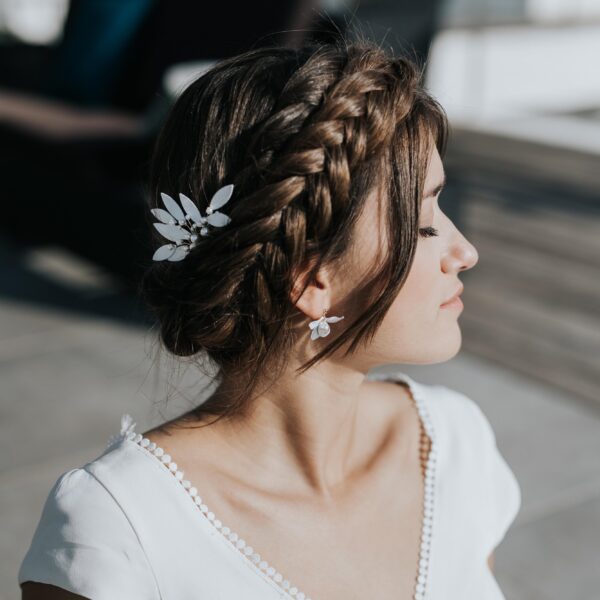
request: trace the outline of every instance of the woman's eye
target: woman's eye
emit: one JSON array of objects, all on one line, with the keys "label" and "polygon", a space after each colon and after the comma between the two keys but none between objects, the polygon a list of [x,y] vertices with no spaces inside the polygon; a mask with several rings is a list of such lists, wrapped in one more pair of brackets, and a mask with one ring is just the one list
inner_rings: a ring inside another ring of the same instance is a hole
[{"label": "woman's eye", "polygon": [[436,236],[439,234],[438,230],[431,226],[426,227],[418,229],[421,236],[426,237]]}]

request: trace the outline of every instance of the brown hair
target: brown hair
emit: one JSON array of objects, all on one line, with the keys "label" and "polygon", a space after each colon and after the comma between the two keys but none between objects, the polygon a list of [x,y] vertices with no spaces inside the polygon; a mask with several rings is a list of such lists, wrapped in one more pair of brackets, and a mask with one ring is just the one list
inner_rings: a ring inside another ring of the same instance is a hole
[{"label": "brown hair", "polygon": [[[388,250],[385,262],[356,292],[356,298],[368,298],[358,319],[340,321],[330,342],[300,368],[301,373],[349,342],[345,356],[361,343],[370,341],[407,277],[417,242],[420,204],[432,140],[443,155],[447,128],[444,111],[421,86],[421,73],[409,59],[391,56],[375,44],[363,42],[308,45],[300,49],[261,48],[221,61],[185,89],[172,108],[158,138],[151,164],[148,194],[152,208],[160,205],[160,192],[189,195],[203,212],[216,189],[233,182],[234,194],[224,210],[232,222],[222,229],[212,229],[182,262],[158,262],[150,265],[142,281],[142,295],[156,318],[163,344],[176,356],[207,356],[218,367],[221,377],[239,383],[239,393],[210,397],[193,412],[223,416],[241,412],[248,404],[258,380],[277,377],[295,343],[298,323],[307,320],[290,299],[296,277],[310,267],[305,286],[320,267],[343,259],[352,243],[354,226],[361,213],[367,193],[375,187],[382,187],[388,231]],[[165,242],[157,235],[157,246]]]}]

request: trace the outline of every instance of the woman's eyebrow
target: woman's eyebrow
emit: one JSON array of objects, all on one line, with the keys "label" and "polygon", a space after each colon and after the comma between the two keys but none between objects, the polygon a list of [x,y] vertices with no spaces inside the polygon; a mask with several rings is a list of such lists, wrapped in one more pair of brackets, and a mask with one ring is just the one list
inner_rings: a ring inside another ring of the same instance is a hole
[{"label": "woman's eyebrow", "polygon": [[437,185],[432,189],[426,192],[424,196],[424,198],[434,197],[440,193],[446,184],[446,178],[444,174],[444,177],[441,183]]}]

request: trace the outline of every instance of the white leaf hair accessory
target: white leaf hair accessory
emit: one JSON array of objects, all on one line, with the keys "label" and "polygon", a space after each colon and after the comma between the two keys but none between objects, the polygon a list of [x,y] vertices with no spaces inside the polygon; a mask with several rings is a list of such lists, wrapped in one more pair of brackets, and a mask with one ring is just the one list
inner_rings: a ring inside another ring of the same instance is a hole
[{"label": "white leaf hair accessory", "polygon": [[204,217],[194,202],[184,194],[179,194],[181,206],[169,195],[161,192],[161,197],[166,210],[159,208],[151,209],[151,213],[160,222],[152,223],[160,234],[172,243],[162,245],[154,252],[153,261],[182,261],[193,247],[197,245],[198,235],[206,237],[209,233],[208,225],[215,227],[223,227],[231,222],[231,218],[217,210],[226,204],[231,197],[234,187],[232,183],[219,189],[212,197]]}]

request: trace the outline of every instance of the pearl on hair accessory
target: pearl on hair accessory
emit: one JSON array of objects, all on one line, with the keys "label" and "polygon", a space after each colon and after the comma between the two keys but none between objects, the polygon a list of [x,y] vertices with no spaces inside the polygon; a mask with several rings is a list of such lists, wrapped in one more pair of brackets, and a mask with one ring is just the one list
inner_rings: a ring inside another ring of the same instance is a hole
[{"label": "pearl on hair accessory", "polygon": [[234,187],[232,183],[219,189],[213,196],[206,210],[207,217],[203,217],[195,203],[185,195],[180,192],[179,197],[183,210],[175,200],[167,194],[161,192],[161,197],[166,210],[155,208],[150,211],[160,222],[152,224],[162,236],[175,243],[166,244],[158,248],[152,257],[153,261],[179,261],[184,259],[192,248],[196,246],[199,235],[206,236],[210,233],[207,225],[222,227],[230,223],[231,219],[226,215],[217,210],[226,204],[231,197]]},{"label": "pearl on hair accessory", "polygon": [[323,314],[319,319],[311,321],[309,324],[309,328],[312,330],[311,335],[311,340],[314,340],[320,337],[328,336],[331,330],[329,324],[338,322],[344,318],[343,316],[339,317],[334,316],[330,317],[325,317],[328,309],[324,309]]}]

